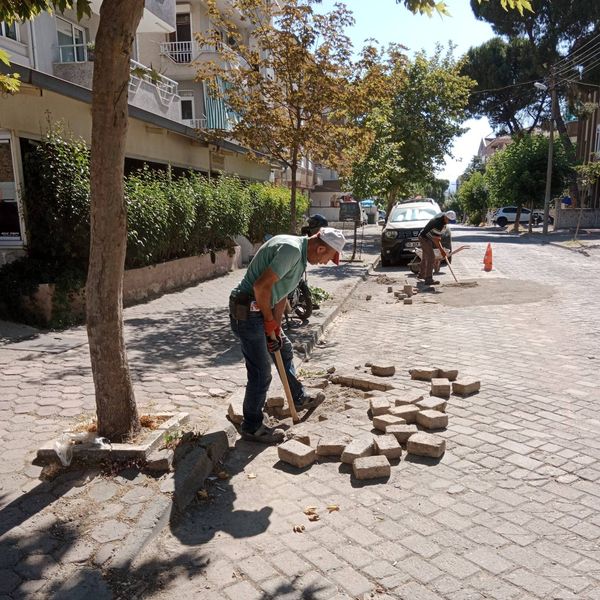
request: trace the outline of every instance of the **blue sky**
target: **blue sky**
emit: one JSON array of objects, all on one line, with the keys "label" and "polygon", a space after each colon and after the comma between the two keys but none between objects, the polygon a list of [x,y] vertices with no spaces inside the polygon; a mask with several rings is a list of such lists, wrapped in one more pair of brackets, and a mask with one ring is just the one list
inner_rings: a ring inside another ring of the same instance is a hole
[{"label": "blue sky", "polygon": [[[437,42],[447,46],[449,41],[456,45],[456,55],[460,56],[471,47],[479,44],[494,36],[491,27],[486,23],[477,21],[471,12],[469,0],[445,0],[452,16],[446,17],[413,15],[401,4],[396,4],[395,0],[347,0],[343,2],[353,12],[356,23],[348,32],[356,49],[362,47],[366,39],[373,38],[384,44],[392,42],[400,43],[407,47],[409,55],[422,49],[431,54]],[[453,180],[463,172],[471,158],[477,151],[480,139],[492,132],[486,119],[481,120],[470,120],[463,125],[469,128],[468,132],[456,140],[453,149],[454,159],[447,157],[445,168],[437,176]],[[330,11],[333,7],[336,0],[322,0],[322,11]]]}]

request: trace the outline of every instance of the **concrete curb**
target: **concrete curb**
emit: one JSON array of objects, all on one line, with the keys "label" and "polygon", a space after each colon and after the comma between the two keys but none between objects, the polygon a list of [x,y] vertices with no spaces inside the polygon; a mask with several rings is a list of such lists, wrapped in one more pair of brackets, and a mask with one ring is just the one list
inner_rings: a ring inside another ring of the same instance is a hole
[{"label": "concrete curb", "polygon": [[143,515],[114,556],[103,567],[112,570],[125,570],[131,567],[145,546],[154,539],[174,516],[183,512],[195,498],[198,490],[203,487],[206,479],[234,445],[237,438],[237,431],[230,422],[223,418],[221,422],[217,423],[202,436],[197,446],[188,452],[177,462],[174,472],[170,474],[174,483],[172,498],[165,494],[158,494],[145,509]]}]

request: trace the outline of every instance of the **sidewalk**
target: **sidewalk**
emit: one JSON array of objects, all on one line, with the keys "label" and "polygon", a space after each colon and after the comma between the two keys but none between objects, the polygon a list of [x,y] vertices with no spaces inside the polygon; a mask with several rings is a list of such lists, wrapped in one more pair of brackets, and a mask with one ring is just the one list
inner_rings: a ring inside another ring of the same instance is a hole
[{"label": "sidewalk", "polygon": [[[77,598],[92,595],[95,599],[113,597],[99,572],[117,559],[124,566],[132,560],[142,532],[148,537],[170,508],[172,488],[131,468],[115,476],[104,477],[100,471],[73,471],[47,482],[39,482],[40,468],[30,465],[37,447],[84,418],[93,417],[96,406],[84,326],[60,332],[41,333],[30,339],[1,344],[6,340],[35,335],[33,330],[0,323],[0,448],[3,458],[0,468],[0,597]],[[245,371],[236,340],[230,330],[226,302],[230,291],[244,274],[238,271],[125,310],[125,333],[132,378],[140,413],[182,411],[191,413],[193,427],[203,432],[225,415],[229,394],[245,384]],[[288,332],[295,346],[308,351],[378,256],[379,226],[366,227],[362,261],[308,269],[309,284],[333,295],[306,325]]]}]

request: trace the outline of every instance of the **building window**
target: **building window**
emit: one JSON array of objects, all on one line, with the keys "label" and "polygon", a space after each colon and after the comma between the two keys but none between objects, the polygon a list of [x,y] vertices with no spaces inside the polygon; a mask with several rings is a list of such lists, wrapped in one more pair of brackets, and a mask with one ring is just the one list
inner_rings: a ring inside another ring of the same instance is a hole
[{"label": "building window", "polygon": [[180,99],[181,111],[181,119],[184,121],[192,121],[195,117],[193,92],[184,90],[180,90],[180,94],[181,100]]},{"label": "building window", "polygon": [[18,33],[16,21],[9,25],[5,22],[0,22],[0,35],[14,40],[18,42]]},{"label": "building window", "polygon": [[58,42],[60,57],[60,62],[64,63],[77,62],[85,62],[87,59],[86,44],[86,37],[84,29],[59,17],[56,17]]},{"label": "building window", "polygon": [[593,150],[592,151],[596,158],[600,158],[600,126],[597,126],[596,130],[596,134],[594,142]]},{"label": "building window", "polygon": [[5,138],[0,138],[0,242],[13,242],[21,240],[20,222],[17,202],[15,181],[11,151],[10,140]]}]

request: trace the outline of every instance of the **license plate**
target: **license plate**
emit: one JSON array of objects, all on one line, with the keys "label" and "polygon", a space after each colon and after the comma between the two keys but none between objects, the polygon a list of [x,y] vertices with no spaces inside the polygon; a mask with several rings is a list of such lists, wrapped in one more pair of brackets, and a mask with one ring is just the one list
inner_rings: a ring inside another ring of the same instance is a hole
[{"label": "license plate", "polygon": [[408,248],[415,248],[418,246],[418,242],[416,241],[409,241],[405,243],[405,247]]}]

